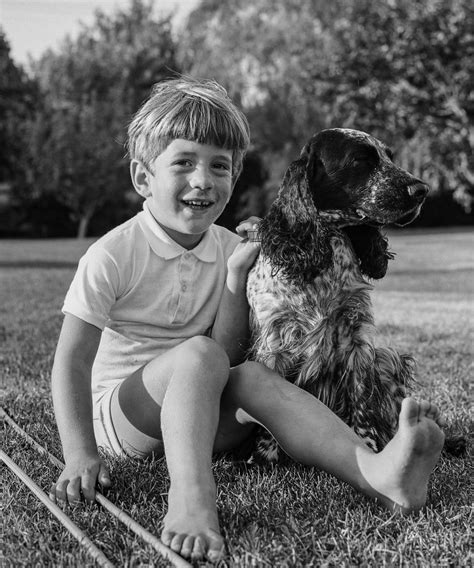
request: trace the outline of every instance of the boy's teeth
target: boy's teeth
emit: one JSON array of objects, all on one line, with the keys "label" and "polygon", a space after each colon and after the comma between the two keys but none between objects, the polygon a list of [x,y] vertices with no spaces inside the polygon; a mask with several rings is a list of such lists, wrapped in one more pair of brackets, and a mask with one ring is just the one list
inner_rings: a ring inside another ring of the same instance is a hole
[{"label": "boy's teeth", "polygon": [[206,201],[201,201],[185,200],[184,202],[189,205],[196,206],[206,206],[210,205],[210,202]]}]

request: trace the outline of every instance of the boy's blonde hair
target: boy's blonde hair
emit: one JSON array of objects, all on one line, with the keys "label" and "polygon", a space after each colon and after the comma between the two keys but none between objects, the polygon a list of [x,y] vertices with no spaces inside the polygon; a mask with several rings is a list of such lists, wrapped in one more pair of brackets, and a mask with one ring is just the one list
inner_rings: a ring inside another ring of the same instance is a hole
[{"label": "boy's blonde hair", "polygon": [[226,90],[215,81],[207,80],[202,81],[188,78],[179,78],[158,83],[153,88],[150,96],[134,116],[128,128],[128,136],[127,147],[130,158],[139,160],[151,172],[151,164],[162,151],[175,139],[184,139],[201,143],[211,144],[233,151],[232,176],[235,183],[242,169],[242,162],[250,142],[249,127],[246,117],[234,104],[228,96]]}]

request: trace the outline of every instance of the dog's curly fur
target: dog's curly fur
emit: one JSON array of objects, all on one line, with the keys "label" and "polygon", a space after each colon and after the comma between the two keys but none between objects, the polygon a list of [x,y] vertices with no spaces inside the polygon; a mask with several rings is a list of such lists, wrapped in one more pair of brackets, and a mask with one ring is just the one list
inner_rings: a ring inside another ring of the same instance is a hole
[{"label": "dog's curly fur", "polygon": [[[253,337],[252,358],[274,369],[287,379],[313,394],[327,405],[376,451],[382,449],[396,431],[401,402],[414,383],[414,359],[380,343],[374,323],[370,294],[373,286],[367,280],[382,278],[392,257],[380,228],[390,223],[406,224],[416,217],[428,191],[426,184],[392,162],[390,150],[381,142],[365,133],[346,129],[327,129],[315,135],[303,149],[299,158],[289,166],[275,202],[259,227],[261,252],[249,275],[247,287]],[[257,458],[272,461],[279,459],[278,447],[270,435],[259,436]]]}]

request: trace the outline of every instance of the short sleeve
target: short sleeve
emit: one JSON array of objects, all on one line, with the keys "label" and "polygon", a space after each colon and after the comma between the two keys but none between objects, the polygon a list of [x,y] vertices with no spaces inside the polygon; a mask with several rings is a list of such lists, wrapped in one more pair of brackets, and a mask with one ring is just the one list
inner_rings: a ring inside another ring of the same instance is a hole
[{"label": "short sleeve", "polygon": [[213,225],[215,237],[217,238],[223,251],[225,263],[227,264],[227,261],[234,251],[237,246],[242,240],[240,236],[234,233],[223,227],[217,225]]},{"label": "short sleeve", "polygon": [[73,315],[103,330],[109,318],[110,311],[119,294],[120,281],[118,268],[116,263],[107,251],[93,245],[80,260],[75,276],[66,295],[62,311]]}]

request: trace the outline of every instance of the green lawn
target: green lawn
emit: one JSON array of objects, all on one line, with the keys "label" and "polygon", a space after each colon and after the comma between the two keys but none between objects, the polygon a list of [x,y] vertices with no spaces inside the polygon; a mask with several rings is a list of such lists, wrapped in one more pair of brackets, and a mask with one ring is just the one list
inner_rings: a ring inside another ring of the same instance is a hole
[{"label": "green lawn", "polygon": [[[296,465],[252,469],[221,458],[215,462],[215,474],[219,484],[218,505],[229,552],[224,566],[466,566],[474,561],[470,553],[472,517],[472,450],[463,459],[443,457],[432,478],[427,509],[406,519],[392,515],[324,473]],[[474,231],[434,232],[411,231],[391,233],[391,247],[397,254],[385,279],[377,283],[373,296],[377,323],[384,336],[401,349],[415,354],[419,364],[420,394],[437,402],[449,420],[449,432],[472,434],[472,360],[474,301]],[[57,456],[62,458],[49,392],[49,374],[61,320],[60,307],[78,259],[91,241],[0,241],[0,347],[2,406],[28,432]],[[42,504],[4,466],[1,471],[2,494],[0,566],[87,566],[94,565],[73,538],[51,516]],[[168,479],[163,459],[138,464],[111,460],[114,486],[108,497],[153,533],[158,534],[165,509]],[[73,519],[99,545],[113,562],[120,566],[165,565],[157,554],[106,512],[96,507],[79,506],[70,512]],[[59,472],[28,446],[9,426],[2,425],[2,448],[46,491]]]}]

